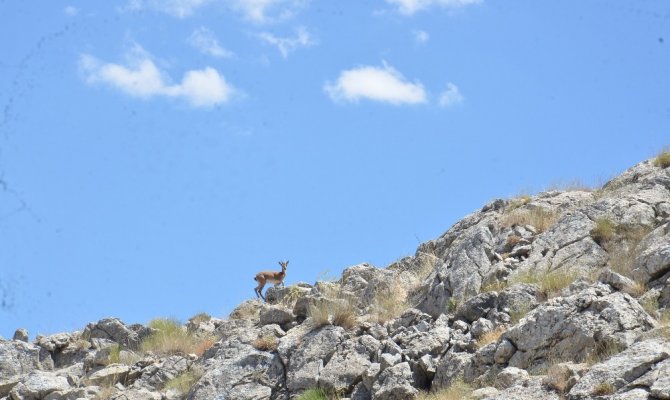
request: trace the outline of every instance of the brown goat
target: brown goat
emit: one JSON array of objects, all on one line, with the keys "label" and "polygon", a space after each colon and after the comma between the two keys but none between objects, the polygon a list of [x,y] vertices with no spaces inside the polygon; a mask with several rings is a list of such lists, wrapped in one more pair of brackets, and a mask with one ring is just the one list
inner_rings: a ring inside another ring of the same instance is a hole
[{"label": "brown goat", "polygon": [[266,271],[260,272],[253,278],[258,282],[258,286],[254,290],[257,296],[265,300],[266,300],[262,293],[262,290],[267,282],[274,283],[274,287],[278,287],[280,284],[283,288],[284,284],[283,281],[286,275],[286,271],[289,261],[278,261],[282,268],[282,272]]}]

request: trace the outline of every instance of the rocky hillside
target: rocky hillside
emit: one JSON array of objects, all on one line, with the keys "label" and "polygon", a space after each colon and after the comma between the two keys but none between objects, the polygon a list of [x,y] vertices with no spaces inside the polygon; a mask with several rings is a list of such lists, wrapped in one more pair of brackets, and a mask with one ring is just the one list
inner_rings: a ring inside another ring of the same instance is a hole
[{"label": "rocky hillside", "polygon": [[173,321],[157,320],[147,326],[126,324],[115,318],[101,319],[78,332],[57,334],[27,342],[27,334],[19,329],[13,341],[0,340],[0,399],[194,399],[317,399],[321,398],[380,399],[670,399],[670,162],[668,153],[635,166],[597,190],[551,191],[509,200],[495,200],[463,219],[437,239],[421,244],[413,257],[404,258],[381,270],[365,263],[346,269],[339,280],[295,285],[269,290],[267,303],[252,299],[238,306],[226,320],[199,314],[183,326]]}]

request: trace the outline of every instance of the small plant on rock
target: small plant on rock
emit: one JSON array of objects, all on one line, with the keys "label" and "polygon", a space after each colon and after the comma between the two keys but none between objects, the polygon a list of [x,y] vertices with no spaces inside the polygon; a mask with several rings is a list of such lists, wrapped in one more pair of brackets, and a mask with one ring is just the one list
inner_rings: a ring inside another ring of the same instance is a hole
[{"label": "small plant on rock", "polygon": [[602,217],[595,220],[596,225],[590,232],[591,236],[599,245],[603,246],[613,238],[617,230],[616,224],[610,220],[606,218]]},{"label": "small plant on rock", "polygon": [[309,316],[314,327],[318,327],[330,324],[343,327],[349,329],[355,326],[357,322],[356,316],[353,305],[348,300],[340,298],[334,299],[325,299],[317,304],[311,306],[309,310]]},{"label": "small plant on rock", "polygon": [[263,351],[269,351],[271,352],[277,350],[279,343],[276,337],[271,335],[267,335],[259,338],[251,342],[252,346],[258,350]]},{"label": "small plant on rock", "polygon": [[185,397],[189,392],[193,386],[197,383],[204,374],[202,370],[198,368],[192,368],[192,369],[183,373],[168,381],[165,385],[164,389],[168,390],[172,389],[178,392],[181,397]]},{"label": "small plant on rock", "polygon": [[544,232],[555,223],[558,218],[558,214],[554,212],[546,210],[542,208],[535,208],[530,210],[526,209],[516,209],[504,215],[502,219],[501,224],[506,227],[511,227],[517,225],[523,225],[521,226],[529,225],[535,228],[539,232]]},{"label": "small plant on rock", "polygon": [[295,400],[338,400],[342,397],[334,393],[330,393],[320,388],[312,388],[314,389],[309,389],[305,391],[299,396]]},{"label": "small plant on rock", "polygon": [[601,382],[595,386],[593,390],[592,394],[598,396],[605,396],[614,394],[616,391],[616,389],[613,384],[612,384],[608,382]]},{"label": "small plant on rock", "polygon": [[568,286],[580,277],[580,275],[571,271],[557,271],[542,273],[535,271],[527,271],[513,276],[510,280],[510,284],[521,283],[538,285],[540,290],[548,297],[552,297],[560,293],[564,288]]},{"label": "small plant on rock", "polygon": [[506,327],[501,325],[494,329],[490,331],[483,334],[477,341],[477,348],[481,348],[491,343],[497,342],[503,334],[507,331]]},{"label": "small plant on rock", "polygon": [[654,161],[654,165],[661,168],[666,168],[670,166],[670,151],[663,151],[656,157]]},{"label": "small plant on rock", "polygon": [[416,399],[417,400],[468,400],[472,399],[472,393],[475,389],[473,387],[465,383],[461,380],[456,380],[447,388],[433,392],[420,392]]},{"label": "small plant on rock", "polygon": [[209,343],[209,347],[214,343],[213,338],[208,337],[204,338],[195,336],[193,333],[189,332],[176,319],[155,319],[149,323],[149,326],[157,331],[151,335],[142,342],[141,347],[142,351],[150,351],[159,354],[171,355],[172,354],[184,354],[200,353],[201,356],[206,349],[203,343]]}]

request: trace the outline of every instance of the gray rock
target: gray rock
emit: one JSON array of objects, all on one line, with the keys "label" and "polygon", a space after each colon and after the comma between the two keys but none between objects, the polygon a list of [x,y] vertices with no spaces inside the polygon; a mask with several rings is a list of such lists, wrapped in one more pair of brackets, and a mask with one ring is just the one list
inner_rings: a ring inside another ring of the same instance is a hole
[{"label": "gray rock", "polygon": [[608,268],[605,268],[598,277],[598,281],[607,284],[611,286],[617,290],[621,291],[630,295],[636,295],[636,286],[635,282],[631,279],[617,273],[613,271]]},{"label": "gray rock", "polygon": [[320,386],[328,390],[340,393],[352,391],[355,385],[362,381],[362,377],[365,372],[371,365],[370,358],[370,354],[368,354],[368,348],[357,339],[350,339],[337,346],[336,351],[321,371],[318,380]]},{"label": "gray rock", "polygon": [[563,400],[556,392],[549,390],[545,387],[542,384],[541,378],[537,377],[530,377],[519,385],[514,385],[507,389],[501,391],[497,394],[491,397],[485,398],[488,400]]},{"label": "gray rock", "polygon": [[503,364],[507,363],[512,356],[513,356],[516,351],[516,347],[510,341],[506,339],[502,339],[497,345],[496,350],[494,354],[494,362],[498,364]]},{"label": "gray rock", "polygon": [[636,335],[653,328],[656,323],[633,298],[626,294],[619,292],[612,293],[610,286],[596,284],[581,292],[565,298],[555,298],[539,306],[525,317],[520,324],[513,327],[502,335],[518,349],[509,361],[509,365],[524,369],[551,360],[579,361],[596,351],[597,344],[606,341],[613,346],[626,346],[632,343]]},{"label": "gray rock", "polygon": [[383,353],[380,357],[380,366],[382,371],[399,363],[402,361],[402,356],[399,354],[392,355],[388,353]]},{"label": "gray rock", "polygon": [[499,392],[499,390],[493,387],[486,387],[478,389],[477,389],[473,391],[470,397],[475,400],[481,400],[496,396]]},{"label": "gray rock", "polygon": [[408,362],[403,362],[387,369],[380,373],[377,380],[374,384],[372,390],[372,399],[389,400],[405,400],[412,399],[418,394],[418,390],[413,387],[413,381],[411,369]]},{"label": "gray rock", "polygon": [[82,334],[82,338],[85,340],[89,340],[97,338],[107,339],[132,349],[138,349],[140,343],[142,339],[150,334],[152,332],[144,330],[140,332],[133,330],[127,326],[118,318],[105,318],[95,323],[91,323],[87,325]]},{"label": "gray rock", "polygon": [[52,372],[36,370],[32,372],[12,389],[9,395],[12,400],[38,400],[42,399],[50,393],[69,389],[70,385],[65,377],[59,376]]},{"label": "gray rock", "polygon": [[53,361],[48,351],[38,346],[21,341],[0,341],[0,380],[7,379],[17,376],[27,374],[37,369],[42,370],[49,370],[53,369]]},{"label": "gray rock", "polygon": [[141,377],[133,383],[133,387],[138,389],[143,388],[150,390],[155,390],[162,389],[166,383],[190,369],[193,363],[191,360],[185,357],[177,355],[173,355],[166,358],[157,363],[146,368],[141,371]]},{"label": "gray rock", "polygon": [[523,383],[524,380],[528,378],[529,375],[527,371],[513,367],[507,367],[500,372],[497,376],[495,382],[495,387],[499,389],[506,389],[519,384]]},{"label": "gray rock", "polygon": [[550,367],[546,375],[543,379],[543,384],[548,387],[554,390],[560,394],[564,394],[570,391],[571,389],[586,372],[587,372],[588,368],[587,364],[577,364],[570,362],[562,363],[556,364]]},{"label": "gray rock", "polygon": [[489,320],[485,318],[480,318],[473,322],[471,328],[471,333],[474,338],[478,338],[494,329],[494,323]]},{"label": "gray rock", "polygon": [[670,357],[670,344],[660,340],[647,340],[633,345],[626,350],[599,364],[594,365],[569,392],[570,398],[575,400],[590,398],[598,386],[604,384],[610,385],[617,391],[625,386],[641,377],[652,369],[655,365]]},{"label": "gray rock", "polygon": [[261,325],[275,324],[282,325],[292,322],[294,318],[292,311],[282,306],[265,306],[261,308],[259,315]]},{"label": "gray rock", "polygon": [[127,376],[130,371],[130,367],[122,364],[112,364],[108,366],[90,373],[86,378],[87,383],[91,385],[103,386],[106,385],[113,385],[119,382],[124,383]]},{"label": "gray rock", "polygon": [[639,281],[645,283],[661,277],[670,271],[670,224],[666,224],[655,230],[642,240],[638,247],[644,250],[636,257],[633,267],[632,273],[634,278]]},{"label": "gray rock", "polygon": [[28,332],[26,329],[20,328],[15,331],[15,332],[13,336],[13,340],[27,342],[29,341],[29,337]]},{"label": "gray rock", "polygon": [[651,395],[657,398],[662,399],[670,399],[670,360],[666,359],[666,360],[658,364],[654,367],[656,374],[656,378],[649,388]]},{"label": "gray rock", "polygon": [[449,352],[438,363],[434,379],[432,383],[432,387],[435,390],[446,389],[454,382],[459,379],[462,379],[465,367],[467,365],[471,362],[473,355],[468,353],[457,353]]},{"label": "gray rock", "polygon": [[343,328],[336,326],[326,326],[317,329],[304,335],[301,339],[301,344],[296,347],[290,346],[292,336],[290,331],[285,337],[281,339],[278,351],[283,361],[283,365],[287,365],[286,380],[286,386],[291,391],[300,391],[319,386],[319,376],[324,367],[324,360],[329,360],[333,355],[336,350],[337,345],[341,342],[344,332]]}]

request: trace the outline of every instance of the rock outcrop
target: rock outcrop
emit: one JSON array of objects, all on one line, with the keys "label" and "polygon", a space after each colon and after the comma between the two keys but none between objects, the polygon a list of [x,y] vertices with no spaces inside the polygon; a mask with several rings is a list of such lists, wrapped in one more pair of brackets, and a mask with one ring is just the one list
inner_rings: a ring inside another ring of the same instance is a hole
[{"label": "rock outcrop", "polygon": [[[511,200],[495,200],[462,219],[440,237],[420,245],[414,256],[406,257],[382,269],[364,263],[346,268],[338,281],[296,284],[267,290],[267,304],[255,299],[242,303],[225,320],[199,315],[172,331],[160,326],[128,325],[116,318],[105,318],[87,325],[80,332],[64,333],[29,340],[27,332],[19,329],[11,341],[0,339],[0,400],[141,399],[254,399],[289,400],[315,388],[353,400],[414,399],[423,391],[451,391],[466,399],[670,399],[670,171],[645,160],[597,190],[551,191]],[[148,348],[154,335],[169,334],[184,342],[182,346]]]}]

